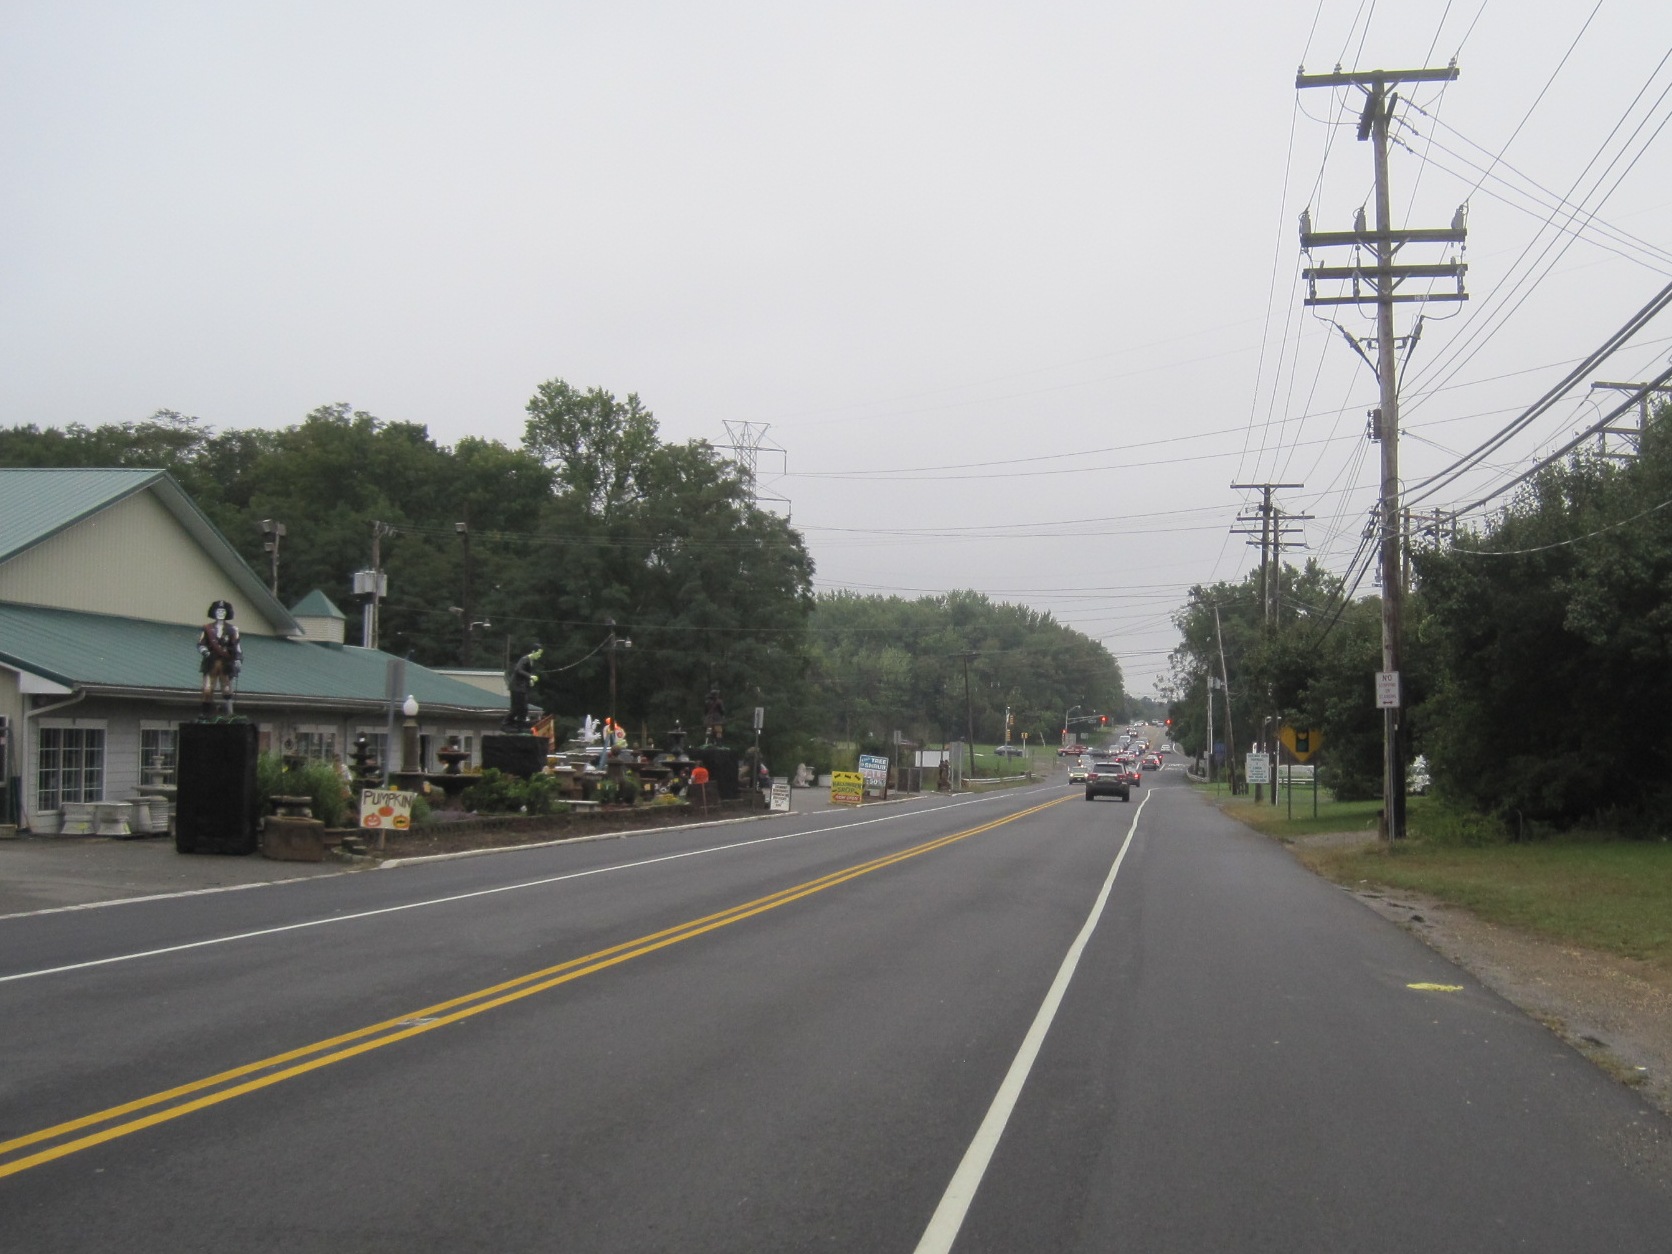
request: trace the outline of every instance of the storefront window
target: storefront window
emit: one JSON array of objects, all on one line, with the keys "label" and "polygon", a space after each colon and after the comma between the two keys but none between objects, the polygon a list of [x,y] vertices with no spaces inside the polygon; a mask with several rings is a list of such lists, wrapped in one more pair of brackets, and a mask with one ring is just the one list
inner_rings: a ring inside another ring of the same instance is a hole
[{"label": "storefront window", "polygon": [[102,728],[56,727],[41,727],[38,731],[37,776],[37,810],[58,810],[64,802],[88,802],[103,800],[103,776],[105,733]]},{"label": "storefront window", "polygon": [[178,734],[176,728],[142,728],[141,733],[141,761],[140,782],[142,788],[168,787],[176,785],[176,771]]}]

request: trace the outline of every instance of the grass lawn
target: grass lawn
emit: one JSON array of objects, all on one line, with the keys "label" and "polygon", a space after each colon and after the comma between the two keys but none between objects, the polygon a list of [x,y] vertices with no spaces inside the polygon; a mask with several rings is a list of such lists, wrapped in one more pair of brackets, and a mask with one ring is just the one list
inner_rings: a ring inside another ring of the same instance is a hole
[{"label": "grass lawn", "polygon": [[[1460,840],[1481,825],[1427,798],[1410,798],[1409,838],[1395,847],[1384,843],[1299,846],[1296,851],[1308,866],[1338,883],[1403,889],[1466,908],[1484,920],[1575,945],[1645,961],[1672,973],[1672,842],[1613,839],[1596,832],[1513,844],[1498,839]],[[1319,819],[1312,820],[1309,794],[1302,819],[1302,796],[1296,795],[1296,820],[1285,820],[1286,807],[1256,806],[1244,797],[1220,799],[1226,812],[1286,842],[1326,832],[1374,831],[1379,802],[1321,803]]]}]

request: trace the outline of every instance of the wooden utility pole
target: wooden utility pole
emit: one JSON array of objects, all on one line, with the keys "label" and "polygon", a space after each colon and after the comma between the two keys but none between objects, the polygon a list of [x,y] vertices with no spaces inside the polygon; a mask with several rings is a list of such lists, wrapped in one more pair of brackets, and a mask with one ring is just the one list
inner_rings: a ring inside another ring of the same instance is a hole
[{"label": "wooden utility pole", "polygon": [[[1293,523],[1313,519],[1311,514],[1286,514],[1274,505],[1273,493],[1282,489],[1301,489],[1306,485],[1298,483],[1232,483],[1232,490],[1262,492],[1262,499],[1256,517],[1243,513],[1237,519],[1239,526],[1232,529],[1233,534],[1257,535],[1261,554],[1260,579],[1263,626],[1268,639],[1275,634],[1280,601],[1281,571],[1281,550],[1286,547],[1285,537],[1301,531]],[[1275,782],[1275,743],[1276,713],[1274,709],[1262,725],[1261,743],[1273,764],[1269,777]],[[1274,694],[1268,687],[1267,699],[1268,709],[1274,704]],[[1255,800],[1261,800],[1261,785],[1255,784]],[[1273,782],[1270,795],[1275,805],[1276,788]],[[1249,525],[1256,522],[1260,525],[1256,533]],[[1284,518],[1291,520],[1289,526],[1283,523]],[[1251,539],[1247,542],[1251,546],[1257,542]]]},{"label": "wooden utility pole", "polygon": [[[1460,207],[1448,230],[1393,230],[1388,165],[1388,127],[1398,96],[1388,89],[1403,82],[1451,82],[1459,76],[1455,63],[1446,68],[1296,76],[1296,88],[1357,87],[1366,97],[1358,128],[1358,140],[1373,140],[1375,180],[1375,230],[1366,226],[1362,211],[1351,232],[1313,232],[1309,212],[1302,213],[1301,242],[1302,250],[1345,245],[1370,254],[1372,265],[1314,266],[1302,270],[1308,286],[1305,306],[1375,304],[1377,321],[1375,369],[1380,387],[1381,496],[1380,501],[1383,651],[1383,672],[1390,675],[1395,704],[1384,706],[1384,824],[1387,837],[1397,840],[1405,835],[1405,782],[1400,717],[1403,694],[1399,691],[1402,621],[1401,537],[1398,470],[1398,371],[1393,311],[1396,303],[1467,300],[1462,284],[1466,266],[1455,261],[1437,265],[1393,264],[1399,249],[1410,243],[1464,243],[1464,209]],[[1400,292],[1398,287],[1408,279],[1456,279],[1456,292]],[[1352,295],[1318,297],[1318,280],[1350,281]]]},{"label": "wooden utility pole", "polygon": [[1227,736],[1227,768],[1231,795],[1236,795],[1236,745],[1231,707],[1231,693],[1228,682],[1228,670],[1225,658],[1219,608],[1217,602],[1214,607],[1216,639],[1221,665],[1222,686],[1225,696]]},{"label": "wooden utility pole", "polygon": [[455,524],[455,530],[461,539],[462,549],[462,604],[463,638],[461,650],[461,666],[468,667],[473,666],[473,635],[472,572],[470,546],[470,531],[468,519],[468,506],[465,507],[465,519]]},{"label": "wooden utility pole", "polygon": [[973,778],[975,767],[973,732],[973,711],[969,672],[969,662],[977,654],[967,651],[958,655],[962,659],[964,683],[966,694],[966,738],[969,773]]}]

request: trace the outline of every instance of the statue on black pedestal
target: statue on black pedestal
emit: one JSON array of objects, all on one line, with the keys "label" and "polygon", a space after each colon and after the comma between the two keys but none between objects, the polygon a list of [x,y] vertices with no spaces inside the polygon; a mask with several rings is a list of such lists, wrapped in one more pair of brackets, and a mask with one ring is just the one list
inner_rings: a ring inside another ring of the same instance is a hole
[{"label": "statue on black pedestal", "polygon": [[510,694],[510,710],[503,726],[507,731],[527,731],[530,725],[529,712],[529,698],[532,687],[538,678],[535,666],[544,651],[537,642],[529,651],[518,659],[507,677]]},{"label": "statue on black pedestal", "polygon": [[230,717],[233,713],[233,699],[236,680],[241,670],[242,660],[239,629],[231,622],[235,612],[230,602],[217,599],[209,608],[209,622],[204,626],[197,645],[202,676],[201,697],[201,717],[206,720],[214,717],[214,694],[218,690],[222,698],[224,715]]},{"label": "statue on black pedestal", "polygon": [[723,741],[726,710],[718,686],[714,685],[707,694],[703,722],[706,744],[719,744]]}]

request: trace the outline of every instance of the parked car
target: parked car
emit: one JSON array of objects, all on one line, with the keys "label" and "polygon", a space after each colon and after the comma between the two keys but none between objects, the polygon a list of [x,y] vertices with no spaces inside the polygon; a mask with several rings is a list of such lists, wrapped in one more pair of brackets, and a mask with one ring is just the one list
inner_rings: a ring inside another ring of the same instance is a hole
[{"label": "parked car", "polygon": [[1124,802],[1130,800],[1130,785],[1124,768],[1110,761],[1096,761],[1091,764],[1085,777],[1086,800],[1091,801],[1102,795],[1116,795]]}]

